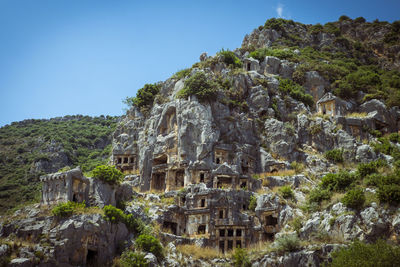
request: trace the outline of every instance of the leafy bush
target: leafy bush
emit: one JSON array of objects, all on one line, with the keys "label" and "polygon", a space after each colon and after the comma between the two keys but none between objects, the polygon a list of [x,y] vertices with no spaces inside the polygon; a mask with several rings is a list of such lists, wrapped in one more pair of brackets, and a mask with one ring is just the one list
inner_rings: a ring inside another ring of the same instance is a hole
[{"label": "leafy bush", "polygon": [[163,258],[163,248],[159,240],[153,236],[151,235],[146,234],[142,234],[137,238],[135,242],[136,246],[146,252],[149,252],[153,254],[160,260]]},{"label": "leafy bush", "polygon": [[400,203],[400,186],[399,184],[395,184],[391,183],[393,184],[383,184],[378,187],[378,192],[377,190],[378,198],[381,202],[385,202],[387,203],[396,205]]},{"label": "leafy bush", "polygon": [[78,203],[69,201],[66,203],[61,203],[55,206],[51,211],[54,216],[59,217],[68,217],[72,215],[79,209],[83,209],[87,206],[86,205],[83,201],[83,203]]},{"label": "leafy bush", "polygon": [[376,173],[378,172],[378,168],[381,167],[385,166],[386,164],[387,163],[382,160],[377,160],[379,161],[374,161],[367,163],[362,163],[357,166],[357,172],[360,178],[363,178],[371,174]]},{"label": "leafy bush", "polygon": [[292,20],[288,20],[281,18],[272,18],[270,19],[269,19],[265,22],[264,27],[266,29],[273,29],[279,31],[285,31],[285,28],[287,24],[295,25],[295,22]]},{"label": "leafy bush", "polygon": [[297,235],[285,235],[280,237],[275,240],[277,250],[280,252],[293,252],[299,250],[300,246],[300,241]]},{"label": "leafy bush", "polygon": [[248,205],[249,210],[254,211],[255,211],[255,209],[257,205],[257,199],[255,195],[251,195],[253,196],[250,196],[249,207]]},{"label": "leafy bush", "polygon": [[283,187],[279,188],[279,192],[280,192],[283,198],[289,199],[293,199],[294,197],[294,193],[292,189],[289,185],[285,186],[281,186]]},{"label": "leafy bush", "polygon": [[145,259],[145,255],[144,254],[131,251],[124,251],[121,256],[119,263],[121,267],[147,267],[149,266],[149,262]]},{"label": "leafy bush", "polygon": [[339,17],[339,21],[342,22],[342,21],[351,20],[351,18],[345,15],[343,15]]},{"label": "leafy bush", "polygon": [[310,106],[310,107],[314,105],[314,101],[312,96],[308,94],[306,94],[303,87],[289,79],[280,79],[279,88],[280,91],[284,93],[288,94],[295,99],[302,102],[306,105]]},{"label": "leafy bush", "polygon": [[355,175],[345,171],[340,171],[340,172],[336,174],[330,173],[324,176],[321,180],[321,188],[329,190],[339,192],[339,191],[343,191],[345,190],[355,182]]},{"label": "leafy bush", "polygon": [[349,208],[352,208],[358,210],[362,208],[364,204],[366,199],[364,193],[362,189],[358,188],[357,189],[353,189],[347,192],[343,198],[342,201],[345,206]]},{"label": "leafy bush", "polygon": [[100,165],[93,169],[92,173],[93,177],[97,178],[103,181],[112,185],[115,184],[119,184],[123,179],[124,175],[121,171],[117,170],[114,166]]},{"label": "leafy bush", "polygon": [[296,57],[292,50],[287,49],[271,48],[259,48],[249,54],[249,57],[256,59],[260,62],[264,61],[265,57],[268,56],[272,56],[276,57],[280,59],[285,59],[289,60],[296,61]]},{"label": "leafy bush", "polygon": [[248,255],[245,249],[241,248],[235,248],[233,255],[233,265],[236,267],[250,267],[251,265],[251,263],[248,257]]},{"label": "leafy bush", "polygon": [[343,162],[343,150],[341,149],[335,149],[325,152],[325,158],[334,162],[339,163]]},{"label": "leafy bush", "polygon": [[118,223],[120,222],[125,224],[129,230],[139,234],[145,232],[146,227],[144,223],[140,218],[136,218],[131,214],[126,214],[121,210],[111,205],[108,205],[103,208],[104,214],[104,218],[109,221],[113,223]]},{"label": "leafy bush", "polygon": [[365,23],[366,21],[367,20],[363,17],[356,17],[358,18],[354,19],[354,22],[359,23]]},{"label": "leafy bush", "polygon": [[140,108],[143,107],[152,105],[155,97],[159,92],[161,87],[159,84],[145,84],[143,88],[139,89],[136,95],[136,97],[127,97],[123,102],[129,106],[133,106],[134,105]]},{"label": "leafy bush", "polygon": [[178,93],[178,97],[181,98],[186,98],[191,95],[195,95],[200,101],[204,101],[209,100],[215,97],[217,93],[217,87],[216,83],[213,82],[208,80],[206,75],[204,72],[200,71],[198,72],[197,72],[185,81],[184,88],[180,91]]},{"label": "leafy bush", "polygon": [[231,51],[222,49],[218,54],[219,55],[222,57],[224,63],[235,68],[239,68],[242,67],[242,63],[238,57]]},{"label": "leafy bush", "polygon": [[326,189],[316,188],[309,192],[308,201],[310,203],[316,203],[320,204],[322,201],[326,200],[330,200],[332,194],[331,191],[330,191]]},{"label": "leafy bush", "polygon": [[332,262],[326,265],[332,267],[357,267],[361,266],[365,267],[382,266],[400,266],[400,247],[396,246],[392,246],[383,241],[384,240],[379,240],[373,244],[366,244],[356,241],[348,247],[342,248],[336,251],[332,252]]},{"label": "leafy bush", "polygon": [[190,74],[191,70],[190,68],[186,68],[188,69],[184,69],[177,72],[172,76],[172,78],[180,80],[180,79],[184,78]]}]

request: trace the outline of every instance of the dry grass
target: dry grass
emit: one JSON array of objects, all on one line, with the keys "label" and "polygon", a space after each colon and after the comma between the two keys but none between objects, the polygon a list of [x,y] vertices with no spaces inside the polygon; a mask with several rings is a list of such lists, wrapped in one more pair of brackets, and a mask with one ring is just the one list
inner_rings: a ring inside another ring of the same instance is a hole
[{"label": "dry grass", "polygon": [[264,242],[259,242],[252,244],[248,247],[246,249],[249,255],[252,259],[258,258],[266,254],[267,253],[271,252],[271,247],[272,241],[266,241]]},{"label": "dry grass", "polygon": [[224,254],[220,252],[217,248],[205,247],[201,247],[194,245],[178,245],[177,248],[178,251],[183,254],[191,257],[196,260],[200,259],[205,260],[209,260],[219,258],[226,258],[229,253]]},{"label": "dry grass", "polygon": [[360,112],[352,112],[354,113],[350,113],[346,115],[346,118],[363,118],[367,117],[367,113],[363,112],[359,113]]}]

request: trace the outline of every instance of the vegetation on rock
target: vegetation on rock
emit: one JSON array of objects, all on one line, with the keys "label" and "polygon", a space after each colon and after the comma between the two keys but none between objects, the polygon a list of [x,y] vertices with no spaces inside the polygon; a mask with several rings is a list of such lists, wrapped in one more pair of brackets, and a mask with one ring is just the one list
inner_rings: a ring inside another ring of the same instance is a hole
[{"label": "vegetation on rock", "polygon": [[76,116],[68,116],[47,120],[27,120],[10,124],[0,128],[0,213],[4,212],[19,205],[24,205],[33,201],[39,201],[41,185],[39,181],[39,176],[48,173],[54,172],[66,166],[74,167],[79,165],[83,171],[88,172],[96,166],[106,163],[111,151],[111,135],[116,128],[117,118],[108,116],[93,117],[78,115]]},{"label": "vegetation on rock", "polygon": [[68,217],[72,215],[79,209],[83,209],[87,206],[86,205],[83,201],[83,203],[78,203],[69,201],[66,203],[60,203],[55,206],[51,211],[54,216],[59,217]]},{"label": "vegetation on rock", "polygon": [[146,252],[150,252],[151,253],[157,257],[157,259],[161,260],[164,256],[163,248],[159,240],[153,236],[148,234],[141,234],[135,241],[135,245],[140,249]]},{"label": "vegetation on rock", "polygon": [[367,267],[378,266],[400,266],[400,247],[396,246],[392,246],[382,240],[378,240],[375,244],[366,244],[359,241],[356,241],[348,247],[342,248],[337,251],[335,251],[331,254],[332,258],[332,262],[326,265],[329,267],[344,267],[342,266],[350,267],[363,266]]},{"label": "vegetation on rock", "polygon": [[96,167],[92,170],[92,175],[93,177],[101,180],[112,185],[121,183],[123,179],[124,175],[124,174],[113,166],[101,165]]},{"label": "vegetation on rock", "polygon": [[217,92],[217,84],[214,82],[209,80],[204,72],[198,71],[185,81],[184,88],[176,95],[180,98],[186,98],[192,95],[196,96],[200,101],[206,101],[211,99],[215,97]]}]

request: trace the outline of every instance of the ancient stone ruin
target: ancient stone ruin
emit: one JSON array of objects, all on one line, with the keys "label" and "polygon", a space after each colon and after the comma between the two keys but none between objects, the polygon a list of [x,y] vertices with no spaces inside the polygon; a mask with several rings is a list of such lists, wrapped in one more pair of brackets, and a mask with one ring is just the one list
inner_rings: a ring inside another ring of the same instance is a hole
[{"label": "ancient stone ruin", "polygon": [[88,202],[89,198],[89,188],[90,184],[88,178],[84,177],[80,169],[76,168],[69,171],[45,175],[40,177],[40,182],[41,180],[43,184],[42,191],[42,204],[49,205],[61,202],[73,201],[74,202]]}]

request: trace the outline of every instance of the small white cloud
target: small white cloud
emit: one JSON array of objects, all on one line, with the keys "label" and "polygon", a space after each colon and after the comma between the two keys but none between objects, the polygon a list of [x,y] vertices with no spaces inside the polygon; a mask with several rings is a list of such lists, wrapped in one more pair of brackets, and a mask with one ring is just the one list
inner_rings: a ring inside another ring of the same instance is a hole
[{"label": "small white cloud", "polygon": [[283,8],[284,6],[283,5],[279,3],[276,9],[276,10],[278,17],[282,17],[283,12]]}]

